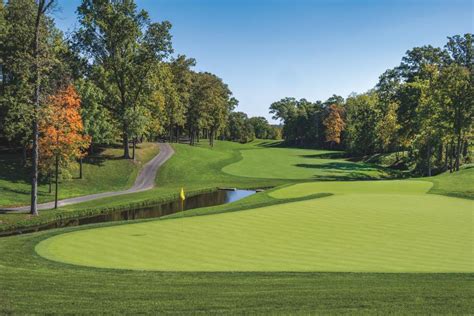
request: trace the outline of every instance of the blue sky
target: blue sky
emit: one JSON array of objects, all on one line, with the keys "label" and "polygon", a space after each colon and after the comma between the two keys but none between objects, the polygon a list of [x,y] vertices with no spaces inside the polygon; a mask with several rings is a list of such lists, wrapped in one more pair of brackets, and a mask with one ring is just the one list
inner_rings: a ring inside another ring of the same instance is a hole
[{"label": "blue sky", "polygon": [[[324,100],[334,94],[346,96],[352,92],[363,92],[373,87],[384,70],[398,65],[405,52],[412,47],[424,45],[443,46],[448,36],[473,32],[473,0],[386,0],[312,0],[137,0],[138,7],[148,10],[153,21],[169,20],[173,24],[172,33],[175,52],[196,58],[198,71],[209,71],[218,75],[227,83],[240,103],[238,109],[252,116],[264,116],[271,119],[267,109],[272,102],[287,96],[304,97],[311,101]],[[58,26],[65,31],[72,31],[77,24],[75,12],[80,0],[59,0],[58,10],[54,14]]]}]

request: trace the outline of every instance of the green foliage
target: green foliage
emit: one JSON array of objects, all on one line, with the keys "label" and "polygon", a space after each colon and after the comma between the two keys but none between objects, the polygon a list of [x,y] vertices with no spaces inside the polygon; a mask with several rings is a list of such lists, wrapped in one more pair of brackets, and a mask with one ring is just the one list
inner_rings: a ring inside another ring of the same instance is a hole
[{"label": "green foliage", "polygon": [[251,119],[248,118],[247,114],[240,112],[232,112],[229,117],[229,121],[226,132],[226,138],[233,141],[237,141],[241,143],[246,143],[251,141],[255,139],[256,135],[255,134],[255,127],[252,123]]},{"label": "green foliage", "polygon": [[277,136],[278,138],[277,132],[276,132],[274,127],[272,127],[264,117],[251,117],[248,122],[252,125],[255,136],[258,139],[278,139]]},{"label": "green foliage", "polygon": [[[167,64],[162,64],[158,72],[159,76],[157,80],[155,93],[159,93],[162,101],[160,108],[162,112],[161,123],[162,121],[163,126],[168,132],[169,139],[172,140],[174,128],[179,127],[183,127],[185,123],[186,106],[189,99],[188,91],[185,90],[180,93],[178,89],[179,86],[175,83],[176,78],[173,72],[172,66]],[[181,87],[182,89],[186,89],[188,87]]]},{"label": "green foliage", "polygon": [[94,70],[94,78],[98,87],[102,89],[106,97],[107,106],[116,119],[122,126],[124,150],[124,156],[129,159],[128,144],[128,138],[131,134],[137,137],[137,130],[131,130],[131,112],[135,113],[135,117],[145,118],[143,115],[137,115],[137,107],[142,104],[151,93],[149,82],[159,63],[172,52],[170,30],[171,24],[167,21],[160,23],[151,23],[147,12],[138,10],[134,1],[118,2],[104,2],[94,3],[84,0],[78,9],[80,27],[75,34],[76,45],[82,53],[88,56]]},{"label": "green foliage", "polygon": [[346,105],[346,146],[351,153],[358,155],[365,155],[374,153],[376,148],[376,141],[377,111],[378,94],[374,93],[366,93],[368,94],[355,95],[348,98]]},{"label": "green foliage", "polygon": [[193,76],[193,84],[188,113],[188,121],[187,123],[191,139],[191,144],[195,144],[195,138],[198,134],[200,130],[204,130],[209,141],[210,146],[214,146],[214,139],[217,138],[218,134],[223,132],[226,126],[229,114],[235,106],[236,100],[232,97],[232,93],[226,84],[218,77],[209,73],[195,73]]},{"label": "green foliage", "polygon": [[96,144],[108,144],[114,141],[114,139],[118,132],[116,127],[116,123],[112,118],[110,111],[104,106],[105,100],[105,96],[102,90],[100,89],[91,81],[80,79],[77,83],[77,87],[81,100],[81,112],[84,128],[84,132],[91,137],[92,142]]},{"label": "green foliage", "polygon": [[[351,96],[345,101],[341,97],[333,96],[326,101],[311,103],[303,99],[286,98],[274,103],[270,107],[273,118],[283,120],[283,136],[286,142],[291,144],[321,148],[328,148],[325,139],[332,140],[329,145],[342,138],[340,149],[344,149],[353,155],[371,155],[379,153],[408,151],[409,164],[415,163],[415,173],[431,176],[433,171],[458,170],[461,164],[468,161],[469,140],[472,135],[472,125],[474,114],[474,85],[472,81],[474,77],[474,48],[471,34],[450,36],[444,49],[431,46],[416,47],[408,51],[397,68],[386,70],[381,76],[375,88],[365,93]],[[335,119],[334,111],[329,108],[334,104],[342,108],[339,119]],[[341,130],[341,126],[345,126],[345,130],[342,134],[333,132]]]},{"label": "green foliage", "polygon": [[[37,12],[37,4],[33,1],[25,0],[7,2],[1,9],[0,27],[3,31],[0,37],[0,64],[3,75],[2,92],[0,96],[0,132],[9,140],[21,146],[27,146],[31,139],[33,115],[34,69],[34,56],[33,48],[35,19]],[[61,32],[56,29],[52,20],[47,17],[41,20],[40,29],[39,54],[38,59],[40,63],[42,73],[50,73],[51,75],[41,77],[42,92],[46,95],[53,94],[57,88],[64,85],[64,80],[70,77],[70,72],[64,56],[69,49],[64,43]]]}]

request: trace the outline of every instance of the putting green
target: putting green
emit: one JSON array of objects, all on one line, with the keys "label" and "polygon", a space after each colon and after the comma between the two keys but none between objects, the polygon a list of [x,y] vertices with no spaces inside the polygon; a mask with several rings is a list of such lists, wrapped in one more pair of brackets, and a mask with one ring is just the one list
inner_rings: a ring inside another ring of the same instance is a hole
[{"label": "putting green", "polygon": [[387,171],[375,165],[363,163],[356,163],[341,159],[326,159],[330,156],[340,154],[337,152],[319,150],[310,150],[290,148],[258,148],[260,149],[241,150],[242,160],[224,167],[222,171],[226,173],[238,176],[278,179],[324,179],[339,180],[362,179],[377,178],[389,176]]},{"label": "putting green", "polygon": [[473,247],[473,201],[463,199],[427,194],[430,184],[422,181],[369,182],[329,183],[306,183],[284,188],[271,193],[276,198],[332,191],[335,195],[323,198],[270,206],[251,210],[169,220],[162,220],[78,231],[55,236],[39,243],[35,250],[43,257],[60,262],[94,267],[145,270],[178,271],[334,271],[357,272],[474,272]]}]

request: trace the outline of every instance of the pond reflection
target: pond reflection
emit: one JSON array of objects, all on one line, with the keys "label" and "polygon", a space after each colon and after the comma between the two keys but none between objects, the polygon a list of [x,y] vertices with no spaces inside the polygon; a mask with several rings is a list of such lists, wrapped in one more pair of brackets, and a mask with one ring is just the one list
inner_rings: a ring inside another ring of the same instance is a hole
[{"label": "pond reflection", "polygon": [[157,218],[184,210],[220,205],[230,203],[241,199],[256,193],[254,190],[217,190],[217,191],[186,197],[184,204],[179,199],[171,202],[163,203],[148,207],[118,211],[106,214],[100,214],[82,218],[70,219],[60,219],[55,222],[35,227],[1,233],[0,236],[7,236],[17,234],[28,233],[45,230],[63,227],[85,225],[95,223],[99,223],[113,221],[132,220],[150,218]]}]

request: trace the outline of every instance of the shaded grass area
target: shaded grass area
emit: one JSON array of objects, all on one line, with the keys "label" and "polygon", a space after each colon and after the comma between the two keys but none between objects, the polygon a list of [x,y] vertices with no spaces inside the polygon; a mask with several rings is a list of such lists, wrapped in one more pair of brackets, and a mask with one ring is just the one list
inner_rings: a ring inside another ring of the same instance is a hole
[{"label": "shaded grass area", "polygon": [[242,150],[243,159],[237,162],[224,167],[223,171],[229,174],[245,177],[254,177],[274,179],[323,180],[363,180],[387,178],[393,178],[401,175],[399,172],[373,164],[361,162],[352,162],[346,159],[342,159],[343,153],[341,152],[292,148],[285,148],[277,146],[274,147],[257,142],[253,145],[258,148]]},{"label": "shaded grass area", "polygon": [[[288,272],[274,273],[200,273],[190,272],[186,273],[106,270],[73,266],[45,260],[34,253],[34,246],[43,239],[69,230],[50,231],[28,236],[17,236],[0,239],[0,293],[0,314],[25,314],[104,313],[177,313],[181,314],[210,313],[325,313],[412,314],[424,313],[465,314],[471,312],[474,307],[472,283],[474,279],[474,274],[417,274],[353,273],[292,273]],[[72,230],[85,229],[78,226]]]},{"label": "shaded grass area", "polygon": [[[158,152],[158,145],[151,143],[138,144],[136,155],[136,162],[121,158],[122,152],[122,148],[102,148],[99,152],[84,159],[83,168],[83,179],[79,179],[79,168],[78,164],[73,165],[70,172],[73,177],[68,180],[61,180],[59,188],[59,198],[62,199],[95,193],[125,189],[133,185],[138,172],[142,165],[154,157]],[[29,177],[30,167],[23,166],[18,154],[0,154],[0,207],[26,205],[30,203],[30,186]],[[48,184],[43,181],[39,186],[38,191],[40,203],[46,202],[54,200],[54,192],[48,194]]]}]

